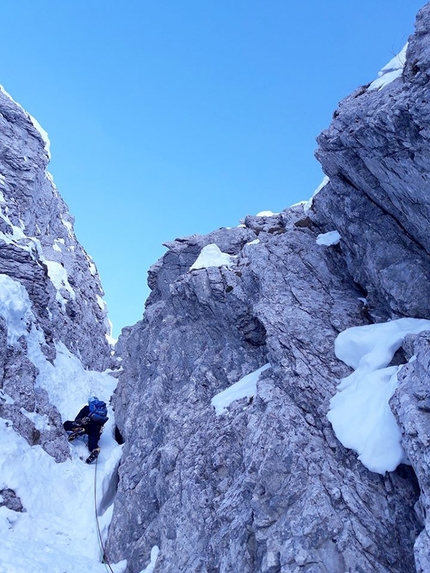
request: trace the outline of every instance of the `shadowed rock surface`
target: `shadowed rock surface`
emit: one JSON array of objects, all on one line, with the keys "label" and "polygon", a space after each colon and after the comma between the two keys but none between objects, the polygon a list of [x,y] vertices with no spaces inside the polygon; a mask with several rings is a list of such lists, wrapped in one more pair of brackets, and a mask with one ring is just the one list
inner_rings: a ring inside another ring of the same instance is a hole
[{"label": "shadowed rock surface", "polygon": [[430,569],[430,541],[429,537],[430,525],[430,367],[430,331],[417,336],[408,336],[405,341],[404,347],[410,361],[400,372],[398,376],[400,384],[395,394],[391,400],[391,405],[402,431],[402,444],[415,471],[420,485],[421,496],[416,509],[425,526],[417,540],[415,547],[415,551],[418,573],[427,573]]},{"label": "shadowed rock surface", "polygon": [[[403,466],[383,476],[368,471],[335,437],[325,415],[338,380],[350,372],[333,354],[336,335],[348,327],[404,316],[430,318],[429,263],[429,121],[430,5],[418,14],[415,36],[410,40],[404,74],[378,90],[361,88],[341,103],[329,128],[319,138],[318,158],[330,179],[307,211],[299,205],[272,217],[246,217],[244,226],[173,241],[162,259],[149,272],[150,295],[142,322],[122,332],[117,349],[124,367],[115,396],[116,421],[125,442],[114,514],[107,543],[111,560],[128,559],[128,573],[139,573],[148,565],[152,546],[160,547],[154,573],[300,573],[383,573],[429,572],[429,540],[424,528],[425,512],[414,507],[428,508],[428,434],[427,405],[429,384],[422,358],[402,370],[402,385],[393,399],[412,467]],[[271,366],[260,377],[255,398],[235,401],[219,416],[210,403],[213,396],[268,362]],[[213,243],[233,257],[231,266],[189,270],[204,247]],[[340,232],[340,245],[324,246],[315,244],[318,234],[334,230]],[[414,376],[421,389],[420,399],[403,389]],[[408,438],[409,415],[418,426]],[[410,411],[408,399],[416,410],[421,403],[420,418]]]}]

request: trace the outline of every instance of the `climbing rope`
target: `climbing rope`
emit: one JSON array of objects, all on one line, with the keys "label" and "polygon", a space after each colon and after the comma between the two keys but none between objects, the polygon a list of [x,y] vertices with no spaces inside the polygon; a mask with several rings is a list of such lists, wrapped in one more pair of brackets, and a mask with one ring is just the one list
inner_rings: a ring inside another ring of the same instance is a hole
[{"label": "climbing rope", "polygon": [[94,484],[94,506],[97,528],[98,540],[101,553],[102,562],[105,566],[107,571],[114,573],[114,572],[109,561],[106,553],[106,549],[103,543],[98,516],[97,505],[97,477],[98,457],[95,461]]}]

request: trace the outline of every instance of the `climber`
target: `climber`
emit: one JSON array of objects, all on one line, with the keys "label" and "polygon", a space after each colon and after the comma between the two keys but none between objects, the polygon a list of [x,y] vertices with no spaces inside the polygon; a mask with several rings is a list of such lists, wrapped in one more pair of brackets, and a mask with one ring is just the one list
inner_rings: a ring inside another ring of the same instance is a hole
[{"label": "climber", "polygon": [[63,425],[64,429],[69,433],[69,442],[85,434],[88,436],[88,447],[90,454],[85,461],[89,464],[93,462],[98,456],[100,452],[100,448],[98,444],[104,425],[108,419],[107,414],[107,409],[106,404],[95,396],[91,396],[88,400],[88,405],[85,405],[78,413],[74,421],[65,421]]}]

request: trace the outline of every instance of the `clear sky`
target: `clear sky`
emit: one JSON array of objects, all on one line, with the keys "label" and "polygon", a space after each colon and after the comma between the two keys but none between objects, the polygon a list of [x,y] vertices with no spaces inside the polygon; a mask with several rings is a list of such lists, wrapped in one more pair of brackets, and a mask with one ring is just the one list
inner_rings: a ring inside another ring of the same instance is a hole
[{"label": "clear sky", "polygon": [[52,159],[49,170],[76,220],[75,234],[98,265],[115,333],[140,319],[148,292],[146,281],[147,270],[165,251],[162,242],[197,233],[204,234],[223,226],[236,226],[245,215],[265,210],[279,211],[298,201],[309,198],[323,177],[314,155],[316,135],[329,124],[338,102],[357,87],[374,80],[380,68],[399,52],[412,32],[416,12],[425,2],[409,0],[1,0],[2,49],[0,84],[49,131]]}]

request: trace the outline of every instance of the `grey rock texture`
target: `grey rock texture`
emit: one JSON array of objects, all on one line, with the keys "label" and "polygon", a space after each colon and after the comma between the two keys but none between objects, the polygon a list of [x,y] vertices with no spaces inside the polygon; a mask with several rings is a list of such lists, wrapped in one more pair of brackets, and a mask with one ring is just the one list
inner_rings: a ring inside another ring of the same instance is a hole
[{"label": "grey rock texture", "polygon": [[[369,472],[336,441],[325,415],[337,379],[349,370],[334,357],[334,339],[341,329],[367,322],[359,290],[349,276],[339,247],[321,247],[314,243],[319,232],[299,206],[273,218],[247,217],[244,228],[222,229],[205,237],[197,236],[171,243],[163,260],[151,269],[152,294],[143,321],[124,331],[119,343],[124,369],[115,398],[117,422],[126,443],[108,545],[112,560],[127,557],[130,573],[139,573],[148,564],[151,547],[157,544],[161,549],[155,572],[278,572],[413,571],[412,546],[420,526],[413,509],[418,493],[408,468],[383,477]],[[260,379],[256,398],[234,402],[225,415],[216,416],[210,400],[217,393],[269,361],[271,365]],[[203,246],[213,243],[236,258],[233,266],[188,271]]]},{"label": "grey rock texture", "polygon": [[420,485],[421,493],[420,499],[417,505],[417,512],[422,520],[424,527],[415,544],[415,555],[418,573],[427,573],[430,569],[430,539],[429,535],[430,527],[430,331],[417,336],[409,336],[403,345],[410,360],[407,365],[402,368],[398,376],[400,383],[396,392],[391,401],[391,405],[402,431],[402,444],[415,471]]},{"label": "grey rock texture", "polygon": [[430,244],[428,230],[430,219],[430,206],[428,195],[430,180],[430,166],[429,143],[430,131],[429,82],[429,8],[427,4],[418,14],[415,34],[410,40],[407,52],[407,61],[403,75],[379,90],[359,89],[341,103],[329,128],[319,136],[317,156],[330,180],[329,184],[315,197],[314,209],[322,225],[342,231],[342,247],[351,275],[368,293],[368,304],[376,319],[404,315],[416,317],[429,316],[430,306],[429,260]]},{"label": "grey rock texture", "polygon": [[[61,342],[89,368],[103,369],[110,363],[110,349],[106,338],[109,328],[101,299],[103,293],[95,266],[75,237],[73,230],[73,219],[46,170],[49,158],[45,140],[30,116],[4,92],[0,90],[0,278],[5,275],[26,289],[30,300],[32,317],[27,324],[27,333],[33,327],[41,332],[40,346],[47,359],[54,360],[56,355],[55,344]],[[0,416],[13,423],[15,429],[32,445],[40,445],[58,461],[64,460],[69,454],[58,410],[49,401],[47,393],[35,383],[38,371],[29,355],[28,342],[25,335],[14,341],[8,337],[8,325],[0,311]],[[43,427],[35,423],[38,419],[44,421]]]},{"label": "grey rock texture", "polygon": [[[117,347],[124,368],[115,397],[116,422],[125,441],[115,508],[107,545],[111,560],[128,559],[128,573],[139,573],[148,565],[152,546],[160,547],[154,573],[383,573],[430,572],[428,526],[428,422],[429,397],[427,334],[417,338],[417,360],[402,369],[402,381],[392,404],[404,433],[404,444],[412,466],[403,466],[383,476],[368,471],[337,441],[325,416],[338,379],[350,372],[334,355],[335,335],[350,326],[404,316],[430,318],[429,168],[430,130],[429,122],[430,4],[419,12],[415,34],[410,40],[404,73],[380,90],[359,89],[341,103],[330,126],[319,138],[318,158],[331,181],[317,194],[309,211],[297,206],[273,217],[246,217],[244,226],[173,241],[164,257],[150,269],[148,282],[151,290],[142,322],[124,330]],[[234,401],[225,413],[217,416],[210,402],[214,395],[268,362],[271,366],[260,377],[255,398]],[[203,247],[212,243],[234,257],[232,265],[189,271]],[[339,245],[317,246],[317,234],[337,229],[342,237]],[[408,338],[404,346],[411,356],[414,341]]]},{"label": "grey rock texture", "polygon": [[[125,442],[107,548],[111,561],[128,560],[127,573],[140,573],[149,563],[152,546],[161,548],[154,573],[430,573],[429,433],[430,429],[430,333],[404,339],[404,352],[410,360],[399,372],[400,385],[390,403],[403,433],[403,445],[411,463],[383,476],[369,472],[335,437],[325,415],[338,380],[350,372],[333,354],[336,334],[351,326],[403,316],[430,318],[429,151],[430,4],[420,10],[402,76],[380,89],[361,88],[341,103],[330,126],[319,138],[318,157],[330,181],[314,199],[311,209],[299,205],[274,216],[246,217],[242,226],[168,242],[166,255],[150,269],[148,281],[151,291],[142,321],[124,330],[117,348],[123,367],[114,401],[118,429]],[[107,321],[96,267],[74,236],[72,218],[46,170],[49,159],[45,139],[30,116],[0,90],[0,284],[4,274],[27,290],[32,311],[22,335],[14,340],[0,311],[0,415],[32,445],[40,445],[59,462],[68,457],[60,416],[45,390],[39,387],[29,332],[40,332],[39,345],[48,360],[55,360],[57,343],[61,342],[89,368],[103,369],[111,364]],[[210,401],[215,395],[266,364],[271,364],[259,378],[255,396],[234,401],[218,416]],[[231,265],[190,270],[203,248],[212,243],[231,256]],[[5,486],[0,492],[0,505],[17,512],[26,511],[15,491]],[[316,244],[318,234],[337,229],[342,237],[339,245],[325,246]]]},{"label": "grey rock texture", "polygon": [[19,512],[23,512],[23,507],[22,503],[20,499],[13,490],[7,488],[0,491],[0,507],[4,506],[13,511]]},{"label": "grey rock texture", "polygon": [[[380,90],[361,88],[341,103],[329,128],[320,137],[317,155],[330,179],[328,185],[314,198],[312,218],[326,229],[338,229],[342,237],[342,249],[350,273],[366,292],[369,315],[376,320],[402,316],[429,317],[429,229],[430,125],[429,91],[430,61],[430,7],[428,3],[417,15],[416,32],[409,41],[405,68],[401,76]],[[392,404],[403,432],[404,447],[417,476],[421,491],[418,514],[425,526],[416,543],[415,552],[417,571],[430,572],[430,553],[428,501],[429,424],[427,406],[430,388],[425,356],[427,335],[421,335],[416,342],[417,361],[403,368],[399,376],[401,383]],[[411,340],[404,344],[411,354]]]}]

